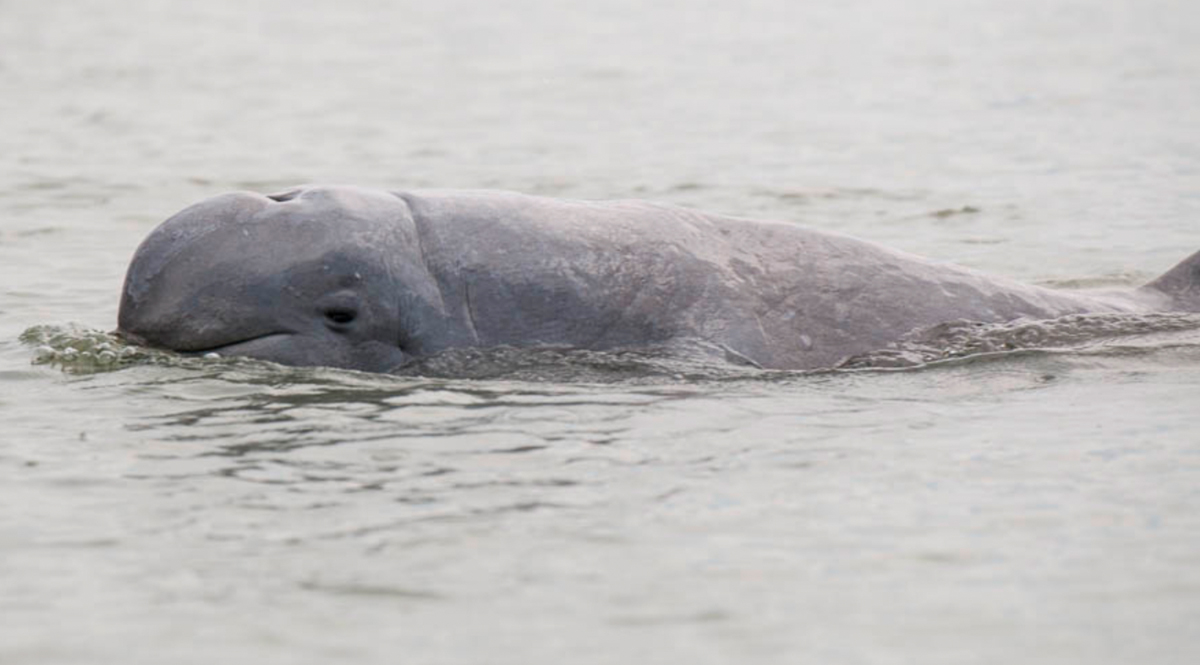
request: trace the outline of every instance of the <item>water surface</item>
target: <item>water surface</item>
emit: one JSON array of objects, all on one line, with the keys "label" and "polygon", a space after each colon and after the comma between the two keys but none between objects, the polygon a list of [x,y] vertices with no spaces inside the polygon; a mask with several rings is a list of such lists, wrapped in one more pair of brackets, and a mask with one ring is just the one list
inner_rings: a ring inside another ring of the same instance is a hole
[{"label": "water surface", "polygon": [[1022,280],[1075,288],[1130,288],[1200,248],[1200,85],[1200,11],[1194,2],[1122,1],[603,2],[577,6],[548,2],[211,2],[191,6],[146,2],[0,2],[0,567],[0,661],[7,663],[183,662],[696,663],[1192,663],[1200,649],[1200,349],[1194,320],[1047,345],[1028,329],[989,332],[944,361],[890,371],[881,356],[860,370],[810,374],[758,373],[607,359],[538,357],[464,378],[285,369],[242,361],[181,362],[106,346],[126,262],[153,225],[192,201],[232,189],[275,190],[310,181],[400,188],[487,187],[579,198],[647,198],[734,214],[798,221]]}]

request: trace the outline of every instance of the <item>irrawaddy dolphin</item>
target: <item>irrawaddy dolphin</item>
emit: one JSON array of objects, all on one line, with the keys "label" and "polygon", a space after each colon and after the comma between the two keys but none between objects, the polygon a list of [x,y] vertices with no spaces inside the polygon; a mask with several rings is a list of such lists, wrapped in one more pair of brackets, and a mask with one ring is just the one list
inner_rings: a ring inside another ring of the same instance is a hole
[{"label": "irrawaddy dolphin", "polygon": [[1049,319],[1075,313],[1200,312],[1200,251],[1153,282],[1120,294],[1090,295],[1025,285],[790,223],[748,220],[641,201],[583,202],[488,191],[385,191],[343,186],[309,186],[270,196],[244,192],[221,195],[190,206],[158,226],[137,249],[127,273],[120,304],[118,333],[138,343],[182,352],[248,356],[290,365],[324,366],[386,372],[417,358],[458,347],[547,346],[605,350],[702,342],[736,360],[776,369],[826,368],[854,355],[887,347],[912,331],[950,321],[1004,322],[1021,318]]}]

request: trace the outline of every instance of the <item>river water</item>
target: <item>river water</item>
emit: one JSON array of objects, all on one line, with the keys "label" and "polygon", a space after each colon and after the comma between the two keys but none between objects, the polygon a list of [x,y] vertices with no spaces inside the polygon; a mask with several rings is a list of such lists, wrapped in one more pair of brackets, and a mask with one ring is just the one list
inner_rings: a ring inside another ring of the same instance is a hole
[{"label": "river water", "polygon": [[1128,287],[1152,278],[1200,247],[1200,3],[1168,0],[740,0],[432,2],[109,2],[0,0],[0,663],[1074,663],[1197,663],[1200,645],[1200,320],[1176,316],[1061,345],[1042,327],[1032,343],[898,369],[870,360],[861,369],[810,374],[762,373],[603,358],[497,358],[472,375],[392,376],[281,368],[239,360],[187,361],[121,347],[110,339],[124,266],[155,223],[195,200],[233,189],[269,191],[312,181],[401,188],[496,188],[575,198],[646,198],[739,215],[797,221],[1023,280],[1071,288]]}]

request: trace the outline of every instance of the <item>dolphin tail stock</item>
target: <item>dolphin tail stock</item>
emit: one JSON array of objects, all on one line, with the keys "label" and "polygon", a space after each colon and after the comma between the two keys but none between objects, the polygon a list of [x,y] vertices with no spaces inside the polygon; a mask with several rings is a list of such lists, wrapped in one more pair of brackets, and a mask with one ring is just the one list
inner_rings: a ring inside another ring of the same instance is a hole
[{"label": "dolphin tail stock", "polygon": [[1145,285],[1142,289],[1153,289],[1170,297],[1176,307],[1182,310],[1192,312],[1200,312],[1200,250],[1185,259],[1158,278]]}]

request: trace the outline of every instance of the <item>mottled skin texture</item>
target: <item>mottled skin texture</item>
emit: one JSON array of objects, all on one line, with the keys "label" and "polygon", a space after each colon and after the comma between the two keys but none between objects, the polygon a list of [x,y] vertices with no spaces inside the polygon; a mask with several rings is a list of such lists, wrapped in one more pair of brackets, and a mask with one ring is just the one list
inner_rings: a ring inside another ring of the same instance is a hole
[{"label": "mottled skin texture", "polygon": [[555,345],[598,350],[699,340],[767,368],[804,369],[830,367],[848,356],[882,348],[914,329],[958,319],[993,322],[1091,312],[1135,312],[1195,308],[1196,256],[1149,286],[1121,297],[1097,297],[1023,285],[788,223],[745,220],[638,201],[588,202],[558,200],[498,192],[456,191],[389,192],[357,188],[312,186],[270,197],[245,192],[222,195],[187,208],[158,227],[139,247],[127,274],[119,315],[119,331],[136,341],[177,351],[251,356],[284,363],[388,371],[410,359],[454,347]]}]

